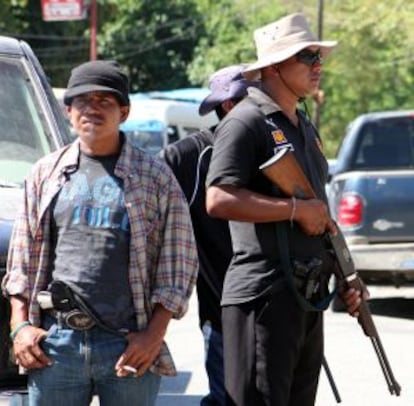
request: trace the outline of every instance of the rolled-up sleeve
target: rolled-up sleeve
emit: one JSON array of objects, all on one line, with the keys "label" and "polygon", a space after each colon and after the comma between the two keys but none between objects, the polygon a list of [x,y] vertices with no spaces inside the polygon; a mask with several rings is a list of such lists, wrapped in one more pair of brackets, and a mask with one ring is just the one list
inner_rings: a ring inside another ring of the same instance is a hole
[{"label": "rolled-up sleeve", "polygon": [[198,261],[197,250],[188,205],[176,179],[171,175],[167,184],[160,196],[160,224],[158,237],[160,242],[157,265],[151,299],[152,305],[159,303],[172,312],[174,318],[181,318],[187,310],[189,301],[197,278],[198,268]]},{"label": "rolled-up sleeve", "polygon": [[29,274],[34,267],[33,264],[35,257],[32,252],[34,243],[30,229],[29,218],[29,214],[31,211],[30,198],[29,200],[30,192],[28,189],[28,182],[25,182],[24,192],[14,224],[8,252],[7,271],[2,282],[2,290],[5,297],[17,295],[29,299]]}]

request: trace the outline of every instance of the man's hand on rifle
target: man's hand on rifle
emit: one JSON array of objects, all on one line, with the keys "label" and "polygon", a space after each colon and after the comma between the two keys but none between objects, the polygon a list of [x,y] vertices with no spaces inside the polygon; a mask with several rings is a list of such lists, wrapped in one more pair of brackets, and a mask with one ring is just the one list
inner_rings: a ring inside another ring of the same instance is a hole
[{"label": "man's hand on rifle", "polygon": [[306,234],[311,235],[322,235],[325,231],[331,233],[336,233],[336,228],[330,216],[327,205],[322,201],[318,199],[311,199],[305,200],[301,199],[297,199],[296,204],[296,209],[293,218],[301,227]]},{"label": "man's hand on rifle", "polygon": [[369,293],[365,285],[361,282],[363,288],[362,291],[354,288],[346,288],[338,293],[343,301],[346,307],[349,314],[354,317],[359,317],[359,307],[363,298],[367,301],[369,297]]}]

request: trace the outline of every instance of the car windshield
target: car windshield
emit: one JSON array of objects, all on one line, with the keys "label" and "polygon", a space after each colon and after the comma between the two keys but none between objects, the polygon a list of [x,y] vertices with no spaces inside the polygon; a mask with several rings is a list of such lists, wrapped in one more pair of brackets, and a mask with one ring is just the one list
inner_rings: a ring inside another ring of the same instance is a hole
[{"label": "car windshield", "polygon": [[164,148],[166,143],[166,129],[162,122],[155,120],[128,120],[119,127],[126,135],[132,144],[150,154],[154,155]]},{"label": "car windshield", "polygon": [[21,185],[32,164],[51,150],[46,129],[46,124],[41,108],[37,103],[37,98],[33,96],[35,91],[32,81],[28,80],[29,76],[23,61],[19,59],[0,57],[0,120],[1,124],[0,131],[0,187],[11,187]]},{"label": "car windshield", "polygon": [[402,117],[385,118],[377,121],[366,123],[361,130],[362,134],[355,158],[355,167],[362,169],[410,168],[414,167],[414,117],[410,116],[400,116]]}]

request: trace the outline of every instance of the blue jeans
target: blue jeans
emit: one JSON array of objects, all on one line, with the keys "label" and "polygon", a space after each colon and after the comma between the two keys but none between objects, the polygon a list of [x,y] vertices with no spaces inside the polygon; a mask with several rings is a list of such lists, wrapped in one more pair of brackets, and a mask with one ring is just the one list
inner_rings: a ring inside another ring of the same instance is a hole
[{"label": "blue jeans", "polygon": [[214,330],[211,326],[210,322],[206,321],[202,327],[203,337],[204,335],[205,357],[205,366],[208,377],[210,393],[202,399],[200,405],[203,406],[221,406],[225,405],[224,371],[223,362],[223,338],[221,332]]},{"label": "blue jeans", "polygon": [[117,378],[114,367],[119,357],[126,347],[127,343],[126,338],[95,328],[84,332],[71,330],[54,322],[51,326],[45,325],[48,330],[48,335],[41,344],[44,351],[53,361],[53,366],[38,369],[30,370],[28,378],[29,402],[30,406],[49,406],[53,405],[66,406],[85,406],[90,404],[93,395],[98,395],[101,406],[129,406],[133,404],[138,405],[151,406],[155,404],[160,382],[160,377],[149,372],[140,377],[131,376]]}]

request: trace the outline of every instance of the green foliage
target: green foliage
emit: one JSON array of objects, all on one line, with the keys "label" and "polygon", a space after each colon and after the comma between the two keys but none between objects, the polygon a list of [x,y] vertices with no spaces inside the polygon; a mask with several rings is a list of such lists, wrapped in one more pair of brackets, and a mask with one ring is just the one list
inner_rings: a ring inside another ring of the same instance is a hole
[{"label": "green foliage", "polygon": [[200,13],[205,16],[206,34],[200,40],[195,50],[195,57],[188,68],[188,74],[191,81],[196,84],[202,83],[206,84],[211,73],[222,67],[233,64],[250,62],[254,60],[256,55],[253,37],[253,30],[278,18],[283,12],[282,7],[273,7],[269,13],[269,1],[258,0],[254,2],[243,0],[229,0],[215,1],[205,0],[199,2]]},{"label": "green foliage", "polygon": [[106,58],[112,58],[129,67],[131,81],[135,90],[172,89],[189,85],[186,73],[186,67],[192,60],[195,46],[199,38],[204,32],[204,24],[196,9],[195,2],[188,0],[178,0],[170,2],[166,8],[166,1],[161,0],[141,1],[136,0],[132,1],[119,1],[112,19],[108,21],[103,25],[99,39],[99,50],[101,55]]},{"label": "green foliage", "polygon": [[413,21],[413,12],[407,13],[409,7],[413,11],[413,6],[408,6],[403,2],[395,2],[394,8],[386,2],[370,1],[338,0],[331,3],[324,18],[331,23],[326,37],[337,39],[339,44],[326,66],[326,71],[323,83],[326,95],[326,103],[323,109],[321,132],[329,147],[328,154],[332,156],[343,135],[347,123],[358,115],[369,111],[413,108],[413,96],[410,90],[413,80],[412,56],[408,53],[410,32]]},{"label": "green foliage", "polygon": [[10,35],[28,42],[35,52],[50,79],[53,86],[60,87],[64,87],[66,83],[69,73],[71,67],[89,58],[89,41],[86,35],[86,29],[89,23],[85,20],[70,22],[46,22],[42,20],[41,5],[40,0],[0,0],[0,21],[1,33],[4,35]]},{"label": "green foliage", "polygon": [[[305,13],[315,34],[321,29],[324,39],[335,39],[340,43],[325,62],[322,84],[325,100],[320,113],[320,130],[328,156],[333,156],[348,123],[358,115],[369,111],[414,108],[414,55],[411,47],[414,42],[414,3],[406,0],[329,0],[228,0],[98,0],[98,58],[115,58],[129,70],[133,90],[171,89],[191,85],[206,84],[211,73],[222,66],[256,60],[253,31],[257,28],[273,21],[285,14],[298,11]],[[90,19],[70,22],[44,22],[41,17],[40,0],[0,0],[0,32],[24,39],[33,47],[54,86],[65,86],[71,67],[89,59],[90,33]],[[322,24],[318,24],[319,6],[324,3]],[[311,115],[315,107],[310,99],[307,103]]]}]

